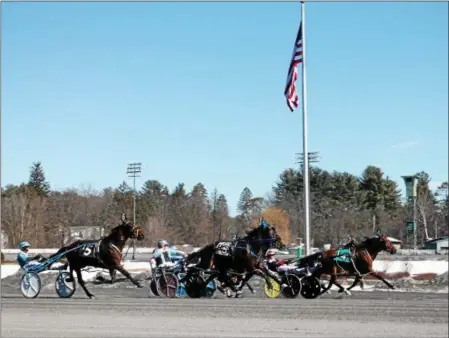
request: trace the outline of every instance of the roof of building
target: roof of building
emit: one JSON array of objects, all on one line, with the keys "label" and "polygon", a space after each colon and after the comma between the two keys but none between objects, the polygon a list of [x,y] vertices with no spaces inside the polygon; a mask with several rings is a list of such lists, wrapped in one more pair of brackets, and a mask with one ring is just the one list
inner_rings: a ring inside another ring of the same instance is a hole
[{"label": "roof of building", "polygon": [[444,236],[446,237],[441,237],[434,239],[432,239],[425,242],[427,243],[432,243],[442,241],[447,241],[449,238],[448,236]]},{"label": "roof of building", "polygon": [[402,241],[398,239],[392,237],[388,237],[389,241],[393,243],[402,243]]}]

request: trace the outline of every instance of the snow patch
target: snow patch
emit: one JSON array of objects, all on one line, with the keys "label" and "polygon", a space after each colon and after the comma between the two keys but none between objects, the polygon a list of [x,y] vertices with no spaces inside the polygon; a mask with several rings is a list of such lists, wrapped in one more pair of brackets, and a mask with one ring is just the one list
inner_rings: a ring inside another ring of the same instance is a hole
[{"label": "snow patch", "polygon": [[400,273],[405,272],[410,274],[410,276],[413,276],[421,274],[432,273],[439,275],[443,274],[449,270],[447,261],[408,261],[386,260],[379,260],[374,262],[373,267],[375,271],[382,272],[389,274]]}]

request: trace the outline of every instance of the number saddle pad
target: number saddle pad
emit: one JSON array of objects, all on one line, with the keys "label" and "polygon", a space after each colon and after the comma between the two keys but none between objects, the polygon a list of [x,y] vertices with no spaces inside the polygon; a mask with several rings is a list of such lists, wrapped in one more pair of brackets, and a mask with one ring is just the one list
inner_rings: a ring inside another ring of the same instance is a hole
[{"label": "number saddle pad", "polygon": [[216,247],[215,250],[215,254],[220,255],[218,256],[231,257],[233,253],[233,251],[232,242],[219,242]]},{"label": "number saddle pad", "polygon": [[337,249],[336,257],[333,259],[337,262],[346,263],[350,263],[352,254],[351,253],[350,248],[342,248],[338,250]]},{"label": "number saddle pad", "polygon": [[84,257],[97,258],[98,256],[98,246],[99,246],[97,242],[89,242],[85,244],[79,249],[79,251],[80,255]]}]

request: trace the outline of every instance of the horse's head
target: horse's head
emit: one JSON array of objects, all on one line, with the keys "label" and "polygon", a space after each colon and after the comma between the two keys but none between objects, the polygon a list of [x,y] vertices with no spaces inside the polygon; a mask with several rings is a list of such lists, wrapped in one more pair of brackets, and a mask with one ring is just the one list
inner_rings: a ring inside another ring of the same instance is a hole
[{"label": "horse's head", "polygon": [[273,241],[273,246],[277,248],[277,249],[281,249],[286,248],[286,246],[284,242],[282,240],[281,236],[277,233],[275,228],[273,226],[273,233],[272,237]]},{"label": "horse's head", "polygon": [[365,248],[371,253],[377,253],[383,251],[385,251],[391,254],[395,254],[397,251],[396,249],[387,236],[380,231],[379,232],[378,230],[376,235],[372,237],[365,237],[365,240],[359,245],[361,248]]},{"label": "horse's head", "polygon": [[122,222],[120,225],[113,229],[114,230],[121,230],[123,234],[126,238],[136,239],[140,241],[144,239],[144,233],[143,229],[139,226],[136,225],[132,222],[128,220],[125,214],[122,214]]},{"label": "horse's head", "polygon": [[252,243],[257,247],[262,247],[266,249],[270,247],[274,247],[279,249],[286,247],[282,240],[280,236],[276,231],[275,227],[269,224],[266,220],[261,217],[259,221],[259,226],[247,232],[247,237],[251,244]]},{"label": "horse's head", "polygon": [[379,240],[382,250],[386,251],[391,254],[395,254],[397,251],[396,247],[393,245],[389,239],[385,234],[378,230],[377,232],[377,236],[379,239]]}]

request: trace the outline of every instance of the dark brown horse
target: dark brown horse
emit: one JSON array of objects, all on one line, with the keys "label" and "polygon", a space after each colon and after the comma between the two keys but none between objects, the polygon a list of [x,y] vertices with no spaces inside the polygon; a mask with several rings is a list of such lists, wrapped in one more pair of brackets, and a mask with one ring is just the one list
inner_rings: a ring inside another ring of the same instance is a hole
[{"label": "dark brown horse", "polygon": [[[356,286],[362,279],[365,275],[371,275],[385,283],[389,288],[394,289],[395,287],[373,269],[373,262],[381,251],[385,251],[391,254],[396,254],[396,249],[385,234],[378,232],[377,236],[370,237],[359,243],[353,245],[353,248],[347,247],[345,251],[333,248],[322,253],[321,261],[321,265],[311,274],[315,277],[319,279],[322,274],[331,275],[329,285],[321,291],[321,294],[327,292],[333,284],[339,288],[339,292],[344,292],[350,296],[349,290]],[[337,282],[337,276],[354,276],[355,278],[353,283],[350,287],[346,289]],[[342,254],[349,257],[343,258]]]},{"label": "dark brown horse", "polygon": [[109,235],[99,240],[80,240],[60,249],[57,253],[51,256],[52,257],[60,254],[66,252],[65,257],[67,259],[70,269],[70,280],[74,279],[73,272],[75,271],[79,284],[89,298],[95,297],[87,289],[80,270],[87,266],[108,269],[112,277],[114,269],[120,272],[138,287],[144,287],[140,283],[131,276],[127,270],[121,264],[122,250],[128,238],[134,238],[138,240],[144,239],[144,234],[141,228],[128,221],[125,214],[123,214],[121,224],[112,229]]},{"label": "dark brown horse", "polygon": [[[222,283],[222,287],[228,286],[235,292],[237,296],[241,295],[241,291],[251,277],[255,274],[267,279],[267,276],[263,270],[263,259],[266,251],[271,247],[275,247],[279,248],[285,246],[275,228],[270,226],[262,217],[259,222],[259,226],[247,232],[246,236],[231,241],[223,242],[215,242],[207,245],[198,251],[191,254],[187,257],[187,262],[198,260],[197,268],[208,270],[213,270],[217,271],[217,278]],[[232,279],[232,275],[236,281],[241,283],[237,287]],[[210,280],[216,276],[212,275]]]}]

